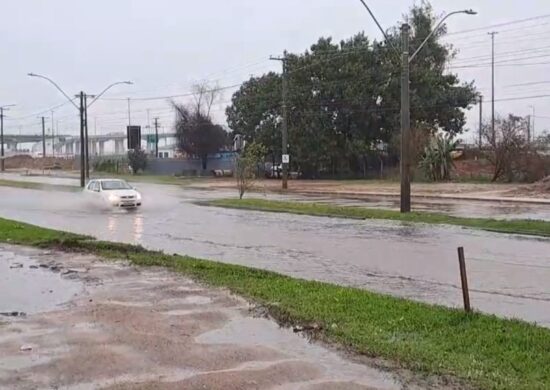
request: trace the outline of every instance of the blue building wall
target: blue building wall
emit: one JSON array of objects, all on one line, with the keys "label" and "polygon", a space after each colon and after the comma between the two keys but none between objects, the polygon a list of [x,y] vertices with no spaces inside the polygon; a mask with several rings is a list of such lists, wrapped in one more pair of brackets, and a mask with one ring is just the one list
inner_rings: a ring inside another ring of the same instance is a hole
[{"label": "blue building wall", "polygon": [[221,152],[209,156],[207,163],[207,170],[202,170],[202,161],[199,159],[163,159],[149,158],[147,165],[146,172],[151,174],[166,175],[204,176],[211,176],[213,170],[229,170],[234,171],[234,165],[236,156],[236,152]]}]

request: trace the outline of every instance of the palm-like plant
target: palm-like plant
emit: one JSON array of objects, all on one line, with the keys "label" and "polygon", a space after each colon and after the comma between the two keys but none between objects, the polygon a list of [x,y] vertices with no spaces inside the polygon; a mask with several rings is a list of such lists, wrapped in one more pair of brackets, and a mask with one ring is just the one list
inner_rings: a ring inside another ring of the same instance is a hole
[{"label": "palm-like plant", "polygon": [[431,139],[430,143],[426,147],[421,161],[419,165],[424,172],[427,178],[433,181],[441,181],[450,180],[451,176],[451,172],[454,167],[454,163],[452,157],[452,151],[456,148],[458,141],[453,139],[453,136],[449,134],[437,134]]}]

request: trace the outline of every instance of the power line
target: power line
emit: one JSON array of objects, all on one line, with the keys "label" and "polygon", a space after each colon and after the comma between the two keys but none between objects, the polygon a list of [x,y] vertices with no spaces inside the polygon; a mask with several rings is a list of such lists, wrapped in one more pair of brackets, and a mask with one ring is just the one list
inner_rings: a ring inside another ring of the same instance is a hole
[{"label": "power line", "polygon": [[544,81],[528,82],[524,83],[514,84],[505,85],[504,87],[514,87],[527,86],[543,84],[550,84],[550,80],[548,81]]},{"label": "power line", "polygon": [[[546,52],[546,51],[550,50],[550,46],[545,46],[533,48],[515,50],[511,51],[497,53],[494,58],[508,57],[523,53],[525,54],[532,53]],[[460,62],[467,62],[473,60],[491,59],[491,55],[478,55],[480,56],[475,56],[459,58],[451,60],[453,63]],[[518,59],[517,57],[512,59]]]},{"label": "power line", "polygon": [[[502,62],[504,63],[499,63],[494,66],[499,67],[506,67],[513,66],[511,67],[522,66],[531,66],[546,65],[550,64],[550,62],[542,62],[520,63],[514,63]],[[454,66],[450,66],[449,69],[457,69],[478,68],[482,68],[486,67],[491,66],[491,63],[483,63],[485,64],[472,65]]]},{"label": "power line", "polygon": [[523,19],[514,20],[507,22],[480,27],[471,29],[456,31],[445,35],[450,36],[464,34],[468,34],[466,33],[481,31],[494,29],[498,27],[501,27],[515,24],[524,23],[530,21],[538,20],[548,18],[550,18],[550,14],[544,14],[546,15],[541,15],[527,18]]},{"label": "power line", "polygon": [[[53,110],[57,109],[66,105],[70,103],[71,102],[66,101],[66,102],[59,104],[43,110],[34,113],[19,117],[12,117],[8,119],[11,120],[18,120],[22,119],[33,118],[37,116],[41,116],[43,114],[48,113]],[[76,99],[72,99],[73,101]]]},{"label": "power line", "polygon": [[[183,97],[190,97],[196,94],[193,92],[188,92],[181,94],[169,95],[165,96],[145,97],[132,97],[131,100],[142,101],[164,100]],[[244,82],[236,84],[217,88],[214,88],[203,92],[207,92],[205,93],[212,92],[216,92],[233,88],[241,86]],[[102,98],[99,100],[112,101],[127,101],[128,98]]]}]

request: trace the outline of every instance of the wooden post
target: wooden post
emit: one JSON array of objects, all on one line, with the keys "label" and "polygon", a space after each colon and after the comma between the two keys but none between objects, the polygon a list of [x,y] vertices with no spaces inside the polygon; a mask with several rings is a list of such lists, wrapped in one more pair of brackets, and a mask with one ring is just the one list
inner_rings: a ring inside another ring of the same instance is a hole
[{"label": "wooden post", "polygon": [[467,313],[471,312],[471,311],[468,286],[466,270],[464,251],[464,247],[458,247],[458,252],[460,272],[463,297],[464,304],[464,308]]}]

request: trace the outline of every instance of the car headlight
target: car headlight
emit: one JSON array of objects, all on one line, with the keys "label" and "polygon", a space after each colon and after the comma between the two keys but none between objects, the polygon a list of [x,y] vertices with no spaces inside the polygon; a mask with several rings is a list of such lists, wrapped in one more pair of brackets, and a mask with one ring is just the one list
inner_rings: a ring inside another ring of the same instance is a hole
[{"label": "car headlight", "polygon": [[140,193],[136,193],[136,199],[139,201],[143,200],[142,199],[142,197]]},{"label": "car headlight", "polygon": [[109,198],[108,198],[110,202],[114,203],[120,201],[120,198],[117,196],[113,194],[109,195]]}]

